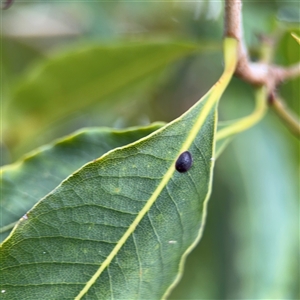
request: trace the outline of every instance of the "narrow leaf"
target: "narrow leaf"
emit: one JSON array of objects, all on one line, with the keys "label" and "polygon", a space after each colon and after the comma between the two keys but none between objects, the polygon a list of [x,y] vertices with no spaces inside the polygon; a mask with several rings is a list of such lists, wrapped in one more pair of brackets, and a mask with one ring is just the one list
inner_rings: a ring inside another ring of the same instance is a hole
[{"label": "narrow leaf", "polygon": [[[14,230],[10,237],[2,245],[1,288],[6,299],[31,298],[41,299],[46,295],[54,299],[72,298],[79,299],[159,299],[166,296],[179,279],[184,259],[201,237],[205,220],[207,203],[211,185],[214,149],[214,138],[216,127],[216,109],[218,100],[226,87],[234,71],[236,44],[235,40],[227,39],[225,43],[225,72],[215,86],[194,106],[182,116],[148,136],[130,145],[111,151],[94,162],[88,164],[66,180],[54,191],[34,207]],[[191,168],[181,173],[175,170],[175,164],[180,154],[188,150],[194,159]]]},{"label": "narrow leaf", "polygon": [[2,214],[1,225],[1,242],[8,235],[13,226],[8,226],[18,220],[42,198],[54,189],[59,183],[85,164],[99,157],[105,153],[115,148],[120,147],[133,142],[147,135],[161,127],[163,123],[155,123],[149,126],[138,128],[138,127],[125,130],[117,130],[106,128],[87,128],[59,140],[41,148],[15,163],[4,167],[0,169],[1,180],[0,193],[0,210]]}]

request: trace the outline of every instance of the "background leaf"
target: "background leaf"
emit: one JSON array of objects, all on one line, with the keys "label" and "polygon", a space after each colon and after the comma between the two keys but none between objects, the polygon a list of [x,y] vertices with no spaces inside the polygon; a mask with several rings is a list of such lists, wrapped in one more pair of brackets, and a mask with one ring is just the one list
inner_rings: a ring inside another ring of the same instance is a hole
[{"label": "background leaf", "polygon": [[193,52],[199,47],[195,44],[173,43],[149,43],[129,43],[106,45],[89,45],[57,55],[43,61],[21,77],[11,92],[11,99],[5,108],[5,124],[4,139],[6,143],[14,145],[22,141],[34,137],[52,122],[65,117],[77,111],[84,109],[95,103],[108,105],[111,96],[123,90],[128,89],[130,85],[135,84],[150,75],[161,70],[174,61]]},{"label": "background leaf", "polygon": [[[141,128],[133,128],[125,130],[115,130],[107,128],[87,128],[53,143],[43,147],[28,155],[23,159],[11,165],[6,166],[1,169],[0,203],[1,219],[1,227],[4,227],[18,220],[42,198],[54,189],[63,180],[85,164],[99,157],[110,150],[123,146],[139,139],[149,134],[162,126],[159,122],[152,125]],[[1,233],[1,242],[9,234],[9,230]]]}]

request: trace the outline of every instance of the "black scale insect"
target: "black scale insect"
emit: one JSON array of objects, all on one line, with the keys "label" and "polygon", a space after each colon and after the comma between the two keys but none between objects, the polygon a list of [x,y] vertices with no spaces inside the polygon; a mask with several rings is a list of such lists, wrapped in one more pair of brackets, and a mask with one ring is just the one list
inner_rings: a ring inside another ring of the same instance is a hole
[{"label": "black scale insect", "polygon": [[175,167],[178,172],[182,173],[186,172],[191,168],[193,161],[191,153],[188,151],[184,151],[186,152],[181,153],[178,158],[175,164]]}]

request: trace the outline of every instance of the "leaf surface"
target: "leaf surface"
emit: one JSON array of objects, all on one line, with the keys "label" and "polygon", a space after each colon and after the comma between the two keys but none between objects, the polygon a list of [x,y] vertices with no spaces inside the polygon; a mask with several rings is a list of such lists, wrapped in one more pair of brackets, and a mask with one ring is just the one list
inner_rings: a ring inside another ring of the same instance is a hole
[{"label": "leaf surface", "polygon": [[5,108],[5,124],[4,138],[7,143],[16,144],[36,135],[51,123],[87,107],[92,104],[102,105],[107,104],[111,96],[146,78],[150,75],[164,68],[169,64],[193,52],[199,47],[195,44],[147,42],[149,43],[125,43],[102,45],[92,44],[54,56],[41,62],[32,68],[21,77],[16,85],[12,87],[12,93],[11,100]]},{"label": "leaf surface", "polygon": [[[43,298],[45,294],[54,299],[72,298],[79,299],[159,299],[167,296],[180,277],[184,260],[186,256],[200,239],[205,221],[207,203],[210,191],[213,165],[214,139],[216,128],[216,109],[218,101],[229,81],[235,68],[236,41],[228,38],[225,42],[225,70],[221,78],[201,100],[182,116],[146,137],[125,147],[111,151],[94,162],[88,164],[63,182],[60,186],[34,207],[14,230],[11,236],[2,245],[1,254],[2,264],[0,276],[4,299],[13,299],[30,297]],[[193,166],[186,172],[180,173],[175,170],[175,163],[179,155],[188,149],[193,156]]]},{"label": "leaf surface", "polygon": [[0,210],[2,213],[1,228],[2,226],[1,241],[8,235],[11,228],[9,225],[17,221],[42,198],[50,192],[70,175],[85,164],[99,157],[105,153],[115,148],[120,147],[133,142],[147,135],[161,127],[163,123],[155,123],[149,126],[137,128],[132,128],[125,130],[116,130],[108,128],[87,128],[59,140],[49,145],[43,147],[15,163],[4,167],[0,171],[1,177],[0,196]]}]

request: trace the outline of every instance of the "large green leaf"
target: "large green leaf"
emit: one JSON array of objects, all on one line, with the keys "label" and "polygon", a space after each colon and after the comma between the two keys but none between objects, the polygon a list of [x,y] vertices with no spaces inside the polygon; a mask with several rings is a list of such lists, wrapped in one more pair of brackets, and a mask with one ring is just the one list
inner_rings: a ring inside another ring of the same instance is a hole
[{"label": "large green leaf", "polygon": [[[167,296],[180,277],[184,259],[201,237],[206,215],[206,208],[211,186],[216,125],[216,109],[218,101],[232,76],[235,67],[236,41],[228,38],[225,42],[225,70],[221,78],[203,98],[187,112],[177,119],[146,137],[125,147],[116,149],[104,155],[99,159],[86,165],[67,179],[56,189],[35,206],[19,223],[10,236],[1,246],[1,283],[2,295],[7,299],[28,298],[43,299],[46,294],[48,299],[61,299],[65,298],[86,299],[157,299]],[[193,166],[186,172],[180,173],[175,170],[175,163],[179,155],[188,149],[193,157]]]},{"label": "large green leaf", "polygon": [[193,52],[199,48],[196,44],[144,42],[130,44],[126,43],[106,45],[93,44],[60,54],[41,62],[22,76],[12,90],[11,100],[5,108],[4,121],[5,128],[4,135],[4,140],[11,145],[17,145],[21,142],[35,136],[44,128],[52,122],[62,118],[96,103],[98,105],[108,103],[109,97],[133,84],[162,69],[172,62]]},{"label": "large green leaf", "polygon": [[136,128],[132,128],[125,130],[117,130],[106,128],[88,128],[54,142],[54,143],[43,147],[15,163],[1,168],[0,172],[2,185],[0,186],[1,236],[0,242],[7,236],[12,225],[19,219],[43,197],[51,191],[63,180],[86,163],[98,158],[105,153],[115,148],[123,146],[139,139],[147,135],[161,127],[163,123],[156,123],[146,127]]}]

